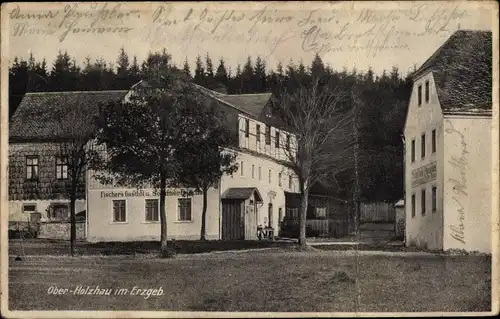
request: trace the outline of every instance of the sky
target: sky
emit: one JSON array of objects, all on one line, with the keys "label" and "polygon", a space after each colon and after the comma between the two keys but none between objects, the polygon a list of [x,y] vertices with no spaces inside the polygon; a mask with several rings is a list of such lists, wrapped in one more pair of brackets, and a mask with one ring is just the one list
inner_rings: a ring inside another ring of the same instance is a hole
[{"label": "sky", "polygon": [[38,59],[45,58],[51,64],[59,50],[66,51],[82,64],[87,56],[94,60],[99,57],[114,63],[122,46],[131,58],[135,54],[140,62],[152,51],[157,51],[164,47],[173,57],[174,62],[181,65],[186,58],[193,70],[196,56],[209,53],[216,67],[218,58],[223,57],[227,65],[234,71],[238,63],[244,64],[248,56],[264,58],[271,69],[281,62],[286,65],[291,61],[297,62],[301,60],[308,66],[316,52],[335,70],[349,69],[366,70],[370,67],[378,74],[396,65],[404,75],[414,66],[418,67],[457,29],[492,30],[494,18],[493,2],[365,2],[262,3],[249,2],[225,3],[198,2],[166,3],[49,3],[11,4],[3,10],[2,29],[8,31],[9,39],[3,46],[11,61],[15,56],[27,58],[30,52]]}]

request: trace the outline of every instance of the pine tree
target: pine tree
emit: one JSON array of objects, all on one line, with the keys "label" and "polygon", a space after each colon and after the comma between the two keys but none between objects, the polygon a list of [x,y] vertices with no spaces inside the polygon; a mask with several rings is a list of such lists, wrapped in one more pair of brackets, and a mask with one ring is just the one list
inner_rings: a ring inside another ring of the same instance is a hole
[{"label": "pine tree", "polygon": [[205,87],[206,86],[205,75],[205,70],[200,56],[198,55],[195,62],[196,66],[195,68],[194,83]]},{"label": "pine tree", "polygon": [[215,82],[214,73],[212,60],[208,53],[208,51],[205,58],[206,71],[205,72],[205,79],[206,87],[210,89],[213,89],[215,85]]},{"label": "pine tree", "polygon": [[140,78],[140,69],[138,64],[137,57],[134,55],[132,64],[131,65],[129,70],[130,82],[129,82],[131,86],[139,82]]},{"label": "pine tree", "polygon": [[322,60],[318,53],[316,53],[314,58],[311,64],[311,66],[310,68],[312,77],[315,78],[324,76],[325,72],[325,68]]},{"label": "pine tree", "polygon": [[73,90],[71,78],[71,59],[67,51],[63,52],[59,51],[50,74],[50,87],[52,91],[71,91]]},{"label": "pine tree", "polygon": [[183,67],[183,71],[184,73],[190,80],[192,77],[190,67],[186,56]]},{"label": "pine tree", "polygon": [[229,85],[229,78],[228,73],[225,67],[225,63],[222,57],[221,57],[219,61],[219,64],[217,68],[215,76],[215,80],[218,85],[221,89],[223,87],[227,92]]},{"label": "pine tree", "polygon": [[241,75],[241,81],[242,85],[241,90],[242,93],[253,93],[254,91],[254,82],[253,84],[254,76],[254,72],[252,63],[251,58],[252,57],[248,56]]},{"label": "pine tree", "polygon": [[253,92],[256,93],[260,93],[265,92],[267,87],[266,84],[266,62],[258,56],[255,64],[253,78]]}]

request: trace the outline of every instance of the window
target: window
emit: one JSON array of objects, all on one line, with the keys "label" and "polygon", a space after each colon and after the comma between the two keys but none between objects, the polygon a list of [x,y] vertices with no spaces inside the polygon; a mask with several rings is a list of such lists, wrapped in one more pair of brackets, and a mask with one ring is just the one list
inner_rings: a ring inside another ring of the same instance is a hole
[{"label": "window", "polygon": [[266,145],[270,145],[271,143],[271,127],[268,125],[266,125],[265,134],[265,141]]},{"label": "window", "polygon": [[262,169],[259,165],[258,172],[258,176],[259,180],[262,180]]},{"label": "window", "polygon": [[30,156],[26,158],[26,178],[30,180],[34,180],[38,179],[38,157],[36,156]]},{"label": "window", "polygon": [[36,212],[36,204],[27,204],[23,205],[23,213],[32,213]]},{"label": "window", "polygon": [[241,161],[240,166],[240,175],[243,176],[244,174],[244,168],[243,161]]},{"label": "window", "polygon": [[270,169],[269,172],[269,177],[268,175],[269,183],[273,182],[272,181],[272,177],[271,179],[272,175],[272,171]]},{"label": "window", "polygon": [[424,216],[426,212],[426,193],[425,189],[422,189],[421,194],[421,212],[422,216]]},{"label": "window", "polygon": [[260,126],[258,123],[256,126],[256,141],[259,142],[260,142]]},{"label": "window", "polygon": [[245,137],[249,137],[249,129],[250,131],[249,119],[245,119]]},{"label": "window", "polygon": [[421,136],[421,158],[425,158],[426,144],[426,136],[427,135],[423,134]]},{"label": "window", "polygon": [[416,207],[416,198],[415,194],[412,194],[411,199],[411,216],[412,218],[415,217]]},{"label": "window", "polygon": [[156,199],[146,199],[145,202],[146,215],[145,220],[149,222],[155,221],[159,221],[159,201]]},{"label": "window", "polygon": [[190,221],[192,220],[191,211],[191,199],[189,198],[181,198],[179,199],[178,200],[178,214],[179,212],[178,219],[180,221]]},{"label": "window", "polygon": [[126,204],[125,200],[113,200],[113,221],[116,222],[126,222]]},{"label": "window", "polygon": [[415,162],[415,140],[412,140],[411,143],[411,161],[412,163]]},{"label": "window", "polygon": [[318,218],[326,218],[326,207],[316,207],[315,210],[315,217]]},{"label": "window", "polygon": [[434,186],[432,188],[432,212],[436,212],[437,208],[437,188],[438,187]]},{"label": "window", "polygon": [[68,172],[67,157],[56,157],[56,178],[59,179],[67,179],[68,177]]},{"label": "window", "polygon": [[47,215],[48,218],[53,219],[61,220],[65,220],[69,218],[69,208],[67,204],[59,203],[54,203],[49,206],[49,207]]},{"label": "window", "polygon": [[278,175],[278,185],[281,186],[282,186],[282,175],[281,171]]},{"label": "window", "polygon": [[433,130],[432,133],[432,142],[431,140],[432,153],[435,153],[436,151],[436,130]]},{"label": "window", "polygon": [[252,175],[252,179],[256,178],[255,177],[255,167],[256,166],[252,165],[252,169],[251,173]]},{"label": "window", "polygon": [[421,106],[422,102],[422,87],[420,84],[418,87],[418,106]]},{"label": "window", "polygon": [[429,85],[429,81],[426,81],[425,84],[425,102],[428,103],[429,103],[430,98]]},{"label": "window", "polygon": [[276,138],[275,147],[278,148],[280,147],[280,135],[278,131],[276,131]]},{"label": "window", "polygon": [[293,185],[292,182],[292,177],[293,176],[289,175],[288,184],[290,185],[288,185],[290,190],[291,190]]},{"label": "window", "polygon": [[290,150],[290,143],[291,145],[290,140],[290,136],[288,133],[286,136],[286,149],[289,150]]}]

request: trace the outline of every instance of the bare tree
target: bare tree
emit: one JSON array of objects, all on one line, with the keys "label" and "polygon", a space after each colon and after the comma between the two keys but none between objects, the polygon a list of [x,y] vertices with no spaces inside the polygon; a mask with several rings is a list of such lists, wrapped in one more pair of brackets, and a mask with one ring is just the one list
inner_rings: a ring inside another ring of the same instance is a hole
[{"label": "bare tree", "polygon": [[301,206],[299,218],[300,229],[299,242],[301,248],[306,248],[306,222],[309,192],[311,187],[317,182],[325,178],[352,166],[352,156],[348,151],[354,138],[352,127],[353,112],[349,105],[349,91],[336,87],[328,82],[322,82],[320,78],[314,78],[311,84],[301,84],[295,88],[289,89],[284,88],[273,100],[273,108],[293,136],[284,148],[287,159],[290,163],[291,168],[298,177],[301,196]]},{"label": "bare tree", "polygon": [[84,189],[85,177],[86,171],[88,166],[93,159],[97,158],[97,151],[92,140],[95,128],[93,115],[97,112],[87,105],[83,105],[83,103],[76,103],[64,109],[52,109],[50,112],[53,123],[53,131],[55,146],[56,164],[56,178],[60,180],[64,184],[63,191],[70,201],[70,255],[75,256],[76,232],[76,202],[79,192]]}]

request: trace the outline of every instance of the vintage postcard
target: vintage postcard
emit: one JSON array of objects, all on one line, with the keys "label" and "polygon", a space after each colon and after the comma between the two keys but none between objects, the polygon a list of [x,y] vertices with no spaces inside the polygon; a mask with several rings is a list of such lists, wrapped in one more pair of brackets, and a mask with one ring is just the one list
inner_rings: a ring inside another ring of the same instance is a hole
[{"label": "vintage postcard", "polygon": [[494,1],[334,1],[330,2],[122,2],[6,3],[1,6],[1,292],[1,314],[7,318],[319,317],[408,316],[469,316],[498,314],[499,179],[498,84],[498,3]]}]

